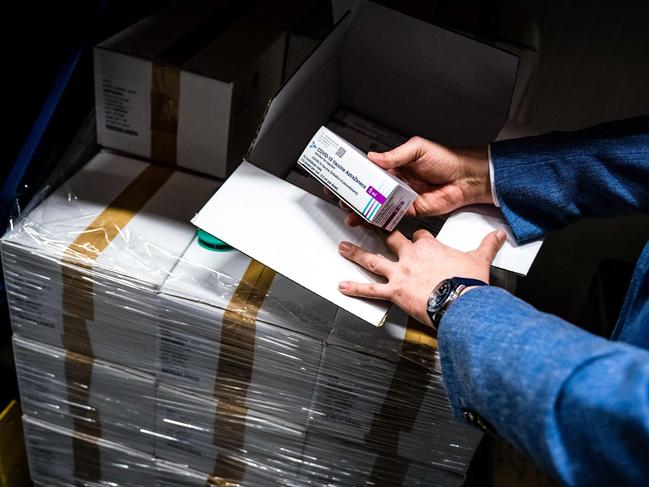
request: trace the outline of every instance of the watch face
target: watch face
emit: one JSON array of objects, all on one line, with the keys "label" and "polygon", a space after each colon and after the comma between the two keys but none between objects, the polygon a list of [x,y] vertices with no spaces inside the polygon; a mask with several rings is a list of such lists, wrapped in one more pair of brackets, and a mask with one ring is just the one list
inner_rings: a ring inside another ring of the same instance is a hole
[{"label": "watch face", "polygon": [[450,280],[444,280],[439,284],[434,293],[429,303],[429,310],[434,311],[440,309],[444,304],[447,300],[452,290]]}]

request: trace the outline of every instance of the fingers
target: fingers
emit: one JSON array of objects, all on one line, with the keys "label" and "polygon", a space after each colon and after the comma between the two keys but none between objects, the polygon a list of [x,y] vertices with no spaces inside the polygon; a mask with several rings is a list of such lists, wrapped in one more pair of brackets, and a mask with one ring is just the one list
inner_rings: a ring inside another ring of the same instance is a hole
[{"label": "fingers", "polygon": [[394,231],[387,237],[386,242],[388,246],[395,254],[399,255],[400,251],[404,248],[411,243],[400,231]]},{"label": "fingers", "polygon": [[339,251],[342,256],[360,265],[371,272],[382,276],[389,277],[394,263],[380,255],[371,253],[349,242],[344,242],[344,241],[339,244]]},{"label": "fingers", "polygon": [[496,255],[503,245],[506,240],[506,235],[504,231],[501,230],[492,232],[485,236],[480,245],[474,252],[483,258],[490,264],[492,263]]},{"label": "fingers", "polygon": [[392,150],[383,153],[371,152],[368,153],[368,158],[381,167],[385,169],[389,169],[401,166],[412,162],[416,160],[424,154],[426,145],[428,141],[420,137],[412,137],[408,141]]},{"label": "fingers", "polygon": [[387,284],[379,284],[359,283],[347,281],[344,281],[339,284],[339,289],[344,295],[374,299],[390,300],[392,295],[390,286]]},{"label": "fingers", "polygon": [[360,226],[361,225],[365,222],[362,217],[355,213],[351,213],[345,218],[344,222],[347,226],[352,227]]},{"label": "fingers", "polygon": [[426,230],[420,229],[413,233],[413,237],[412,242],[416,242],[421,239],[429,238],[435,240],[434,236],[428,231]]}]

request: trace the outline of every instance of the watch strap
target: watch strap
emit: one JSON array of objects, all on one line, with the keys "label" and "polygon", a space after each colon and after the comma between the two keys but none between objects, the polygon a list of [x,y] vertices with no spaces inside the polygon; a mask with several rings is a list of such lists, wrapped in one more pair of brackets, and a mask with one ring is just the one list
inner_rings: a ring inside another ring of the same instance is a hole
[{"label": "watch strap", "polygon": [[481,280],[472,278],[452,277],[451,280],[453,284],[453,287],[457,289],[461,285],[465,287],[478,286],[484,286],[488,284]]},{"label": "watch strap", "polygon": [[[459,296],[462,291],[467,287],[480,286],[485,286],[489,284],[479,279],[458,277],[454,277],[444,281],[448,281],[451,287],[449,296],[439,309],[434,310],[429,307],[427,310],[428,315],[432,323],[434,330],[436,331],[444,314],[448,308]],[[435,289],[429,298],[429,303],[437,289]]]}]

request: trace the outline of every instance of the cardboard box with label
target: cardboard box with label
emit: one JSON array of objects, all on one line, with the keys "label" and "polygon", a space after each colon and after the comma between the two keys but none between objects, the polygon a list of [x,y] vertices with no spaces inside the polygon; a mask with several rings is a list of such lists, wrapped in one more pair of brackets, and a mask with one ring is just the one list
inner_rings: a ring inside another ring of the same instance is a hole
[{"label": "cardboard box with label", "polygon": [[94,50],[95,90],[98,141],[100,145],[160,162],[179,166],[220,178],[226,177],[241,160],[248,147],[269,100],[281,85],[285,45],[285,33],[274,27],[242,18],[229,22],[228,13],[176,3],[98,44]]},{"label": "cardboard box with label", "polygon": [[268,414],[261,414],[236,404],[225,401],[192,394],[179,389],[159,385],[157,394],[158,402],[156,425],[156,457],[179,464],[186,465],[193,469],[227,479],[234,484],[241,481],[246,485],[266,485],[267,480],[261,484],[250,483],[252,479],[274,474],[278,478],[287,479],[295,476],[304,440],[304,424],[299,426],[287,424]]},{"label": "cardboard box with label", "polygon": [[[273,99],[245,161],[224,184],[193,221],[196,225],[285,276],[375,326],[384,322],[388,308],[387,303],[347,297],[338,292],[338,282],[345,280],[367,283],[381,282],[379,278],[340,256],[337,248],[340,241],[350,241],[372,252],[392,256],[380,235],[368,228],[349,228],[342,223],[346,215],[342,209],[286,181],[304,148],[319,128],[331,122],[342,107],[397,134],[415,134],[452,146],[469,146],[489,143],[497,136],[507,118],[518,62],[516,56],[409,17],[371,2],[358,2],[354,11],[343,16],[334,29]],[[266,245],[262,236],[273,234],[273,247]]]},{"label": "cardboard box with label", "polygon": [[20,388],[22,409],[25,414],[72,431],[78,430],[87,434],[122,444],[148,454],[153,454],[155,418],[155,382],[153,376],[105,362],[27,340],[14,335],[13,340],[16,369]]},{"label": "cardboard box with label", "polygon": [[285,421],[304,424],[318,370],[323,341],[331,332],[337,308],[321,298],[268,269],[235,250],[217,251],[203,247],[196,238],[185,252],[161,291],[161,310],[164,317],[160,322],[159,362],[159,376],[161,383],[175,385],[195,391],[206,397],[212,397],[217,392],[240,405],[271,414]]},{"label": "cardboard box with label", "polygon": [[360,450],[367,449],[378,452],[391,452],[403,458],[413,460],[433,468],[447,470],[461,475],[465,473],[482,436],[478,430],[458,422],[453,417],[440,373],[421,367],[405,357],[395,362],[329,345],[324,352],[311,410],[308,430],[335,436],[348,442],[356,442]]},{"label": "cardboard box with label", "polygon": [[218,186],[215,181],[102,151],[66,182],[32,210],[19,219],[0,241],[10,315],[14,333],[25,338],[84,355],[149,372],[155,371],[159,301],[156,293],[195,236],[195,229],[188,221]]},{"label": "cardboard box with label", "polygon": [[155,461],[153,457],[127,447],[102,439],[97,439],[43,422],[24,414],[23,420],[31,479],[38,485],[61,487],[73,485],[116,485],[128,487],[138,487],[154,485],[156,474]]}]

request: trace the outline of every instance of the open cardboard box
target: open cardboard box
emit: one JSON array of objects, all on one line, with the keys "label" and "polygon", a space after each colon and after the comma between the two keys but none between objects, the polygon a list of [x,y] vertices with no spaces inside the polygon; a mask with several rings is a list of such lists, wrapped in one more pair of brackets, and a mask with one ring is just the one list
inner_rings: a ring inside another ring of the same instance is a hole
[{"label": "open cardboard box", "polygon": [[342,17],[329,35],[288,81],[270,103],[248,155],[242,164],[193,220],[196,225],[257,260],[362,319],[377,326],[384,321],[389,303],[346,297],[337,290],[339,281],[377,282],[378,278],[339,256],[337,246],[341,240],[351,241],[371,251],[390,254],[378,233],[366,228],[348,228],[343,223],[345,214],[340,208],[283,180],[289,174],[312,135],[342,107],[350,110],[402,134],[415,134],[453,146],[485,145],[495,139],[507,118],[518,62],[516,56],[420,21],[370,2],[359,2],[352,11]]}]

